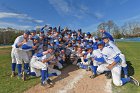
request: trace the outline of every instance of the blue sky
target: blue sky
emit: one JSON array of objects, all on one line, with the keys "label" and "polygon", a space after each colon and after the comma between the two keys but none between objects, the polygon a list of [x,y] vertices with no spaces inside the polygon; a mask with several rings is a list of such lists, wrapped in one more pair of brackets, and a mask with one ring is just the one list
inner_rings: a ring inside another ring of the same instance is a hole
[{"label": "blue sky", "polygon": [[36,26],[42,26],[46,24],[48,24],[51,26],[56,26],[60,25],[63,27],[67,26],[74,30],[80,28],[81,28],[85,31],[91,31],[89,32],[95,31],[99,23],[104,22],[110,20],[112,20],[117,24],[121,26],[122,25],[126,22],[133,21],[139,21],[140,19],[140,0],[0,0],[0,27],[11,27],[19,29],[35,29]]}]

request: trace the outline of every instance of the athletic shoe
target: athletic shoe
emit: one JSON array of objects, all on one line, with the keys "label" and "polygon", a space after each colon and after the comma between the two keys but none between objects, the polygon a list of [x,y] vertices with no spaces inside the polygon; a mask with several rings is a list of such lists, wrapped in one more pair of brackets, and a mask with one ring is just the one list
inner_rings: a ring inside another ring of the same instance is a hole
[{"label": "athletic shoe", "polygon": [[107,72],[106,74],[105,72],[105,75],[107,79],[111,79],[112,77],[112,76],[111,72]]},{"label": "athletic shoe", "polygon": [[12,72],[11,77],[15,77],[16,76],[15,72]]},{"label": "athletic shoe", "polygon": [[137,86],[139,86],[139,83],[134,77],[130,76],[130,82],[136,85]]},{"label": "athletic shoe", "polygon": [[53,85],[53,83],[49,78],[47,81],[47,84],[52,85]]},{"label": "athletic shoe", "polygon": [[21,75],[17,75],[19,76],[16,78],[21,79],[22,79],[22,74],[19,74]]},{"label": "athletic shoe", "polygon": [[95,75],[91,75],[90,78],[92,79],[98,76],[97,75],[96,73]]},{"label": "athletic shoe", "polygon": [[41,86],[45,86],[46,85],[46,81],[42,81],[44,82],[41,82]]},{"label": "athletic shoe", "polygon": [[128,78],[128,75],[124,75],[125,78]]},{"label": "athletic shoe", "polygon": [[22,80],[25,81],[26,79],[26,74],[23,70],[22,75]]}]

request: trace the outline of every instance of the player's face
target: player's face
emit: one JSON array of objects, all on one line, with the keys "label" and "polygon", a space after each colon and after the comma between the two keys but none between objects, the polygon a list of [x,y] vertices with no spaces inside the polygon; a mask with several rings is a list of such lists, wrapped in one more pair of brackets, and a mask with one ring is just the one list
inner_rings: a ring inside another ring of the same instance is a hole
[{"label": "player's face", "polygon": [[96,42],[100,41],[97,39],[96,39],[95,38]]},{"label": "player's face", "polygon": [[53,49],[50,49],[48,50],[50,54],[51,53],[53,52]]},{"label": "player's face", "polygon": [[78,43],[81,43],[81,40],[78,40]]},{"label": "player's face", "polygon": [[24,39],[28,39],[29,35],[24,33],[23,35]]},{"label": "player's face", "polygon": [[91,53],[92,51],[92,49],[88,49],[88,53]]},{"label": "player's face", "polygon": [[108,38],[104,38],[106,39],[103,39],[104,43],[108,43],[109,39]]},{"label": "player's face", "polygon": [[31,35],[34,36],[36,35],[36,32],[31,32]]},{"label": "player's face", "polygon": [[98,49],[103,49],[103,45],[101,44],[99,44],[98,47]]},{"label": "player's face", "polygon": [[34,43],[38,43],[39,41],[35,39],[34,38]]}]

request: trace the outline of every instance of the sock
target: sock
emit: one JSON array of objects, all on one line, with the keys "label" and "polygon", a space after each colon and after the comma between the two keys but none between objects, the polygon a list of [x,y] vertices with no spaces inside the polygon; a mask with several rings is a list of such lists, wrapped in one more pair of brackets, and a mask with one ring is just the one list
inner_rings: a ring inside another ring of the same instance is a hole
[{"label": "sock", "polygon": [[24,65],[24,69],[27,74],[29,71],[29,63],[25,63]]},{"label": "sock", "polygon": [[46,75],[46,70],[41,70],[41,76],[42,82],[44,82],[46,78],[45,79]]},{"label": "sock", "polygon": [[48,78],[49,76],[48,68],[47,67],[46,76],[46,80],[50,79]]},{"label": "sock", "polygon": [[16,67],[16,63],[12,63],[12,71],[15,72]]},{"label": "sock", "polygon": [[128,66],[124,67],[122,67],[124,74],[125,75],[129,76],[128,75]]},{"label": "sock", "polygon": [[21,76],[22,68],[22,64],[17,64],[18,74],[18,76]]},{"label": "sock", "polygon": [[130,77],[126,78],[121,78],[123,85],[128,82],[130,81]]},{"label": "sock", "polygon": [[97,66],[91,66],[91,69],[95,76],[97,73]]}]

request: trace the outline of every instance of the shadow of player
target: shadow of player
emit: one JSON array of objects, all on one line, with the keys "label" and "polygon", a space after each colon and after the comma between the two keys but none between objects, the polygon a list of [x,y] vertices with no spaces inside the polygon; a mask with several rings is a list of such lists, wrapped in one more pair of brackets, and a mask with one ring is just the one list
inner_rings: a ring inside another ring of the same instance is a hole
[{"label": "shadow of player", "polygon": [[126,62],[128,66],[128,74],[129,76],[133,76],[135,72],[133,67],[130,61],[126,61]]},{"label": "shadow of player", "polygon": [[[135,73],[134,68],[131,63],[130,61],[126,61],[126,62],[128,66],[128,76],[133,76],[134,74]],[[124,76],[123,70],[122,72],[122,76]]]}]

